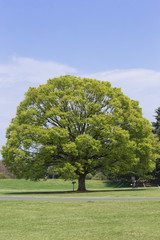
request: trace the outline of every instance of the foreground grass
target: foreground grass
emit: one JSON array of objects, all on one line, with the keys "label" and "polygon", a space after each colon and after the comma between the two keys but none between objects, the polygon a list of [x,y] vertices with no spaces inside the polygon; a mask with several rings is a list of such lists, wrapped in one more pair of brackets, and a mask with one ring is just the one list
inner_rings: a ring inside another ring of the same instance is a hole
[{"label": "foreground grass", "polygon": [[72,191],[72,185],[71,181],[65,181],[61,179],[56,180],[56,179],[51,180],[34,182],[28,180],[28,181],[21,179],[22,180],[14,179],[6,179],[4,180],[0,180],[0,195],[3,196],[12,196],[45,197],[118,197],[160,197],[160,191],[157,186],[157,188],[140,188],[136,189],[126,188],[125,189],[121,188],[110,187],[109,183],[101,181],[95,180],[90,180],[86,181],[87,189],[90,190],[106,190],[106,192],[95,192],[79,193],[73,192],[75,193],[56,193],[54,192],[63,191]]},{"label": "foreground grass", "polygon": [[6,201],[2,200],[0,203],[1,207],[0,222],[0,235],[2,240],[28,240],[32,239],[37,240],[95,240],[129,240],[152,240],[159,240],[160,231],[159,227],[160,221],[160,201],[111,201],[107,202],[103,201],[99,202],[90,201],[86,202],[78,201],[80,202],[60,202],[44,201],[46,202],[38,201]]}]

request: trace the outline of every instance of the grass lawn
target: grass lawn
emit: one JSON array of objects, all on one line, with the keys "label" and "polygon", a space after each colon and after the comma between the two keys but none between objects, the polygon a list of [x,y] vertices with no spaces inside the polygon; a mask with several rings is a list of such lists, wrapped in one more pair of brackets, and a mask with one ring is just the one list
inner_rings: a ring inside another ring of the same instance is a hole
[{"label": "grass lawn", "polygon": [[[160,200],[115,201],[49,201],[34,201],[0,200],[0,205],[1,209],[0,216],[0,239],[5,240],[92,240],[155,240],[160,238]],[[118,197],[160,197],[160,192],[158,188],[137,189],[130,191],[133,189],[122,189],[114,188],[101,181],[87,181],[87,187],[90,191],[94,189],[109,190],[106,192],[95,192],[79,193],[55,194],[54,191],[68,191],[72,190],[72,185],[70,181],[57,180],[53,180],[34,182],[24,180],[10,179],[0,180],[0,195],[7,196],[29,196],[58,197]]]},{"label": "grass lawn", "polygon": [[118,197],[160,197],[160,191],[157,186],[157,188],[138,188],[134,189],[130,188],[120,188],[110,187],[110,185],[106,182],[101,181],[97,180],[90,180],[86,181],[87,189],[90,190],[107,190],[104,192],[95,192],[79,193],[73,192],[75,193],[56,193],[54,192],[61,191],[72,191],[72,185],[71,181],[65,181],[61,179],[50,179],[46,181],[41,180],[43,181],[34,182],[29,180],[25,180],[21,179],[22,180],[14,179],[6,179],[4,180],[0,180],[0,195],[3,196],[24,196],[33,197],[31,196],[38,197]]},{"label": "grass lawn", "polygon": [[[21,179],[0,179],[0,190],[2,189],[18,191],[24,190],[37,191],[72,191],[73,189],[72,181],[66,181],[62,179],[49,179],[45,181],[46,180],[34,181],[27,180]],[[110,185],[108,181],[92,180],[86,180],[86,184],[87,188],[92,189],[101,189],[103,190],[107,188],[112,188],[108,186]],[[76,181],[75,188],[76,191],[77,187],[78,181]]]},{"label": "grass lawn", "polygon": [[81,201],[75,202],[30,201],[14,201],[6,200],[8,201],[1,200],[0,203],[1,208],[0,221],[0,237],[4,240],[32,240],[30,239],[39,240],[129,240],[159,240],[160,234],[160,201],[111,201],[107,202],[103,201],[99,202],[92,201],[84,202]]}]

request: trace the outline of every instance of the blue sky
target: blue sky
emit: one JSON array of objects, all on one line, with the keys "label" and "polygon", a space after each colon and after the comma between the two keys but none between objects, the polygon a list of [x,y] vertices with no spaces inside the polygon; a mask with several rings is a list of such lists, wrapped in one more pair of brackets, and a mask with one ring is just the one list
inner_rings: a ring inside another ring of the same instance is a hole
[{"label": "blue sky", "polygon": [[29,86],[36,86],[47,81],[47,79],[66,74],[71,74],[79,76],[86,76],[105,81],[110,81],[113,86],[121,87],[123,92],[133,99],[138,100],[143,110],[144,117],[148,118],[150,121],[154,121],[154,112],[156,108],[160,106],[159,95],[160,87],[160,1],[158,0],[49,0],[0,0],[0,101],[1,122],[0,127],[0,146],[5,143],[5,132],[10,122],[11,118],[15,116],[17,106],[18,106]]}]

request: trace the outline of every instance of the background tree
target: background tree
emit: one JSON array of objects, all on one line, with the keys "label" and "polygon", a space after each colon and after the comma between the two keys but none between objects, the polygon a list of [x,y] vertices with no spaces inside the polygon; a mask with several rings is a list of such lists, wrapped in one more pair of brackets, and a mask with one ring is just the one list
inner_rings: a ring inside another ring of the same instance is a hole
[{"label": "background tree", "polygon": [[[159,139],[160,141],[160,107],[158,108],[157,108],[155,112],[156,112],[155,118],[156,120],[157,121],[152,123],[153,128],[153,132]],[[160,184],[160,158],[157,158],[156,163],[156,167],[152,173],[153,176],[157,184]]]},{"label": "background tree", "polygon": [[153,129],[153,133],[157,135],[160,141],[160,107],[155,110],[156,114],[155,116],[156,122],[154,122],[152,123]]},{"label": "background tree", "polygon": [[86,78],[83,79],[68,75],[57,78],[49,79],[47,83],[36,88],[29,88],[24,100],[19,105],[16,116],[12,121],[7,131],[7,141],[6,146],[3,146],[2,153],[5,165],[18,177],[35,180],[46,177],[48,169],[52,169],[60,172],[63,178],[67,179],[78,178],[78,191],[85,191],[85,180],[86,174],[98,169],[104,169],[109,172],[124,173],[128,171],[134,171],[140,174],[148,171],[154,168],[154,164],[156,157],[156,153],[157,143],[153,135],[151,126],[148,120],[142,117],[142,113],[137,101],[133,101],[123,94],[119,88],[112,88],[110,83]]}]

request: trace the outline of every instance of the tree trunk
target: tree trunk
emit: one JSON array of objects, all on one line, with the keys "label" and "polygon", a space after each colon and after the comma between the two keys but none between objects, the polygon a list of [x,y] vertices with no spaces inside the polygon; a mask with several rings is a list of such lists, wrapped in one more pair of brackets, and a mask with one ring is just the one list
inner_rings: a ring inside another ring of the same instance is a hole
[{"label": "tree trunk", "polygon": [[83,174],[79,175],[78,184],[78,190],[77,191],[85,192],[86,190],[85,183],[85,179],[86,175],[85,174],[81,175]]}]

